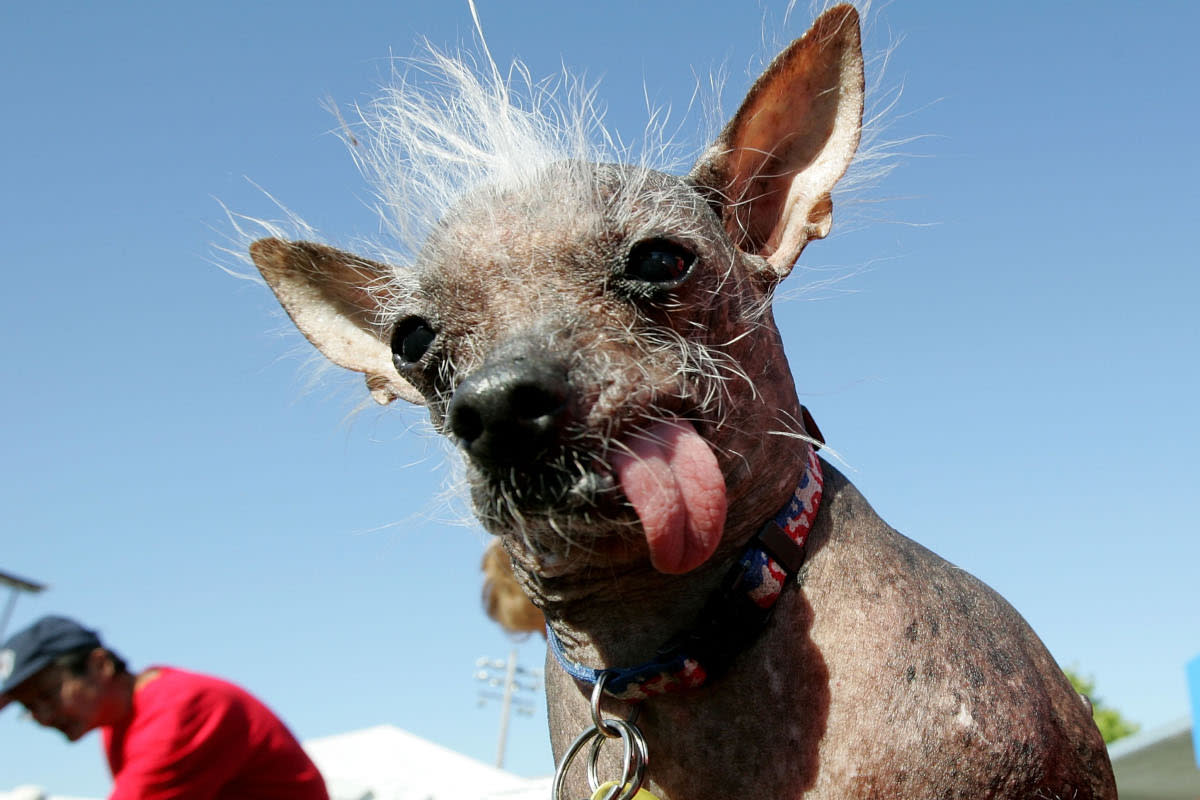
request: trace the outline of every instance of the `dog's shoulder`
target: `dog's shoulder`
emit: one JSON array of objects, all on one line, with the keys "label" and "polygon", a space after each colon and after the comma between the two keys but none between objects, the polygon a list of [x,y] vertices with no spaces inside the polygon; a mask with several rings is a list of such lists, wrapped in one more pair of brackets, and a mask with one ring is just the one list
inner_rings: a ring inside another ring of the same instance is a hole
[{"label": "dog's shoulder", "polygon": [[[825,495],[801,589],[788,605],[783,633],[812,642],[806,654],[827,682],[840,690],[829,694],[826,737],[846,750],[837,757],[823,752],[828,767],[841,760],[857,769],[871,763],[894,780],[910,780],[909,789],[934,787],[969,768],[980,773],[970,779],[991,796],[1018,796],[1006,781],[1048,780],[1029,786],[1029,792],[1058,792],[1068,796],[1107,796],[1096,775],[1108,775],[1105,750],[1086,704],[1082,703],[1059,666],[1019,612],[987,584],[887,525],[843,474],[830,467],[826,471]],[[928,754],[918,767],[913,767],[912,751]],[[1058,765],[1043,774],[1034,765]],[[863,719],[881,720],[879,725],[863,726]],[[844,726],[846,736],[831,734]]]}]

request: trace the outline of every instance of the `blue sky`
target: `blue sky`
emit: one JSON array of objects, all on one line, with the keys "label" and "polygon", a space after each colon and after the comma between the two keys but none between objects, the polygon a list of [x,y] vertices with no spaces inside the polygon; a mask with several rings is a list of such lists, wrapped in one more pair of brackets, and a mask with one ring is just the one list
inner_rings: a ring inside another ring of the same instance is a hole
[{"label": "blue sky", "polygon": [[[8,3],[0,6],[0,63],[7,121],[0,129],[5,276],[0,308],[7,376],[0,398],[0,506],[5,510],[0,568],[51,584],[51,591],[19,600],[10,631],[44,613],[70,613],[96,626],[136,667],[162,662],[226,676],[259,693],[306,739],[388,722],[486,761],[494,756],[498,708],[476,708],[475,658],[503,656],[512,644],[479,612],[477,567],[485,535],[438,499],[448,456],[414,410],[367,407],[359,379],[318,369],[265,288],[225,275],[218,247],[231,229],[221,206],[259,217],[277,213],[260,186],[336,243],[379,234],[368,193],[321,103],[368,101],[389,73],[389,55],[411,55],[420,36],[446,46],[472,38],[467,4],[356,1],[212,3]],[[861,490],[892,525],[996,587],[1032,622],[1058,660],[1093,675],[1107,702],[1149,727],[1187,715],[1183,662],[1200,652],[1196,463],[1200,280],[1193,242],[1198,216],[1194,39],[1200,7],[1191,3],[981,4],[898,1],[876,7],[866,46],[877,55],[894,43],[883,86],[902,91],[884,138],[906,139],[896,171],[851,210],[835,209],[835,236],[808,249],[791,285],[841,274],[837,286],[777,309],[803,398]],[[726,68],[723,110],[732,111],[770,47],[804,31],[807,11],[780,28],[781,8],[713,2],[479,3],[491,50],[502,64],[520,56],[538,76],[569,68],[599,82],[610,126],[636,138],[650,102],[684,109],[698,77]],[[109,784],[96,739],[70,746],[9,710],[0,716],[0,790],[31,782],[61,793],[104,795]],[[535,718],[514,721],[507,767],[530,776],[551,770],[541,704]],[[539,666],[544,648],[538,640],[519,645],[523,663]]]}]

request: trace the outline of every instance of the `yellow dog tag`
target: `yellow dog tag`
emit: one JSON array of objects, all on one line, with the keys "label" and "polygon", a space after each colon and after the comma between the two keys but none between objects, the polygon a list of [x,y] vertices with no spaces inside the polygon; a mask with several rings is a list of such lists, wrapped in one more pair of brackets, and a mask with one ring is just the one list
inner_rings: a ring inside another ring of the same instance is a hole
[{"label": "yellow dog tag", "polygon": [[[599,786],[592,796],[591,800],[603,800],[611,789],[616,785],[616,781],[608,781]],[[639,789],[633,796],[632,800],[659,800],[659,798],[645,789]]]}]

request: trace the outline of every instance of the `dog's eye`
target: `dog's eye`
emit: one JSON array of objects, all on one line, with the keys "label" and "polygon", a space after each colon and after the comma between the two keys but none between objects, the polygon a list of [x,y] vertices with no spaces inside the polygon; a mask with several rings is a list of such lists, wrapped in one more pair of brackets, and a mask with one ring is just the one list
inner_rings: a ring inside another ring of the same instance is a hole
[{"label": "dog's eye", "polygon": [[425,319],[414,316],[401,319],[394,329],[391,342],[394,363],[397,369],[414,365],[425,355],[437,334]]},{"label": "dog's eye", "polygon": [[679,282],[688,275],[696,256],[688,249],[674,242],[664,239],[651,239],[638,243],[631,251],[626,262],[625,275],[630,278],[648,283],[665,284]]}]

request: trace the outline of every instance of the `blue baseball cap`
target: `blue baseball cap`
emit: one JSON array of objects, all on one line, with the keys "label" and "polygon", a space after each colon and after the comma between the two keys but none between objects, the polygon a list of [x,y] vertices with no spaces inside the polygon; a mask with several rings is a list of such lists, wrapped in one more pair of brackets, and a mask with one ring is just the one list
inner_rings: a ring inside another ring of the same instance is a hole
[{"label": "blue baseball cap", "polygon": [[103,646],[96,632],[85,628],[73,620],[59,616],[46,616],[10,637],[0,648],[0,709],[12,700],[7,693],[38,673],[61,655],[84,648],[95,648]]}]

